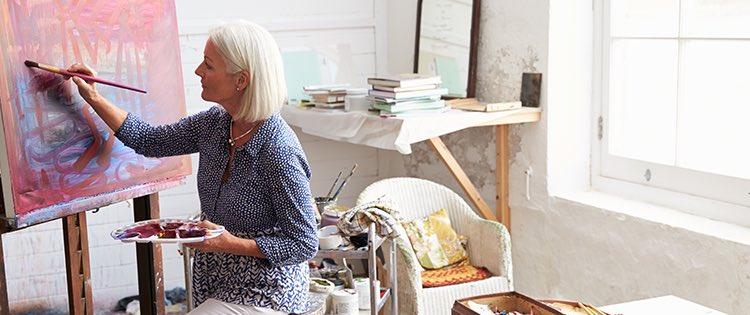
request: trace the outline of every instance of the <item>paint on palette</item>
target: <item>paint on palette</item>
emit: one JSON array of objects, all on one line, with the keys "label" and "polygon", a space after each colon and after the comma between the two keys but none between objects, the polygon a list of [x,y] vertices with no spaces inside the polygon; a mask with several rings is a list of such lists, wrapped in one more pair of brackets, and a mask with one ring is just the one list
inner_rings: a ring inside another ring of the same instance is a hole
[{"label": "paint on palette", "polygon": [[65,68],[75,62],[83,62],[98,70],[97,77],[148,90],[146,95],[98,84],[99,93],[122,108],[153,124],[173,123],[186,115],[174,2],[170,0],[90,0],[86,1],[60,0],[37,0],[33,1],[0,1],[0,104],[2,111],[2,131],[0,162],[5,213],[17,227],[35,224],[70,214],[88,210],[176,186],[190,171],[190,160],[188,156],[157,159],[143,157],[121,143],[87,103],[83,101],[70,81],[64,81],[61,76],[24,66],[24,60],[33,60]]}]

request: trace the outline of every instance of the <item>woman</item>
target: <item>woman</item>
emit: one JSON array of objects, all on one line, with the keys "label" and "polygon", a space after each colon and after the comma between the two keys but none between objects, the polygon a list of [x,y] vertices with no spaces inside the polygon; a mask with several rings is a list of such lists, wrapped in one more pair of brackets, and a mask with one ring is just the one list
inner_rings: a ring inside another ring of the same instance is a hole
[{"label": "woman", "polygon": [[[305,262],[315,255],[318,245],[309,181],[310,170],[300,143],[291,129],[278,114],[286,94],[282,61],[277,45],[268,31],[253,23],[237,22],[211,30],[204,51],[204,60],[194,72],[201,77],[203,99],[221,105],[181,120],[175,124],[155,127],[115,106],[98,94],[93,84],[76,77],[72,78],[83,97],[115,133],[117,138],[140,154],[151,157],[171,156],[199,152],[198,187],[204,226],[211,228],[217,224],[225,227],[227,231],[213,239],[188,245],[196,249],[193,284],[195,304],[200,304],[191,314],[279,314],[304,312],[307,304],[308,268]],[[87,67],[76,63],[68,70],[93,75]]]}]

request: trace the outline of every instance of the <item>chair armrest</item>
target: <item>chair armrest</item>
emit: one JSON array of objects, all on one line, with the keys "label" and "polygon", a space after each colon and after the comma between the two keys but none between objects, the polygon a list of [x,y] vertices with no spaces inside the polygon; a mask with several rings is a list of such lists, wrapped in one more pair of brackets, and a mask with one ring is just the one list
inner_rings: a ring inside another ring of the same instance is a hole
[{"label": "chair armrest", "polygon": [[513,276],[510,235],[505,226],[497,222],[478,218],[471,222],[472,228],[466,233],[468,238],[468,250],[470,259],[473,265],[486,267],[491,272],[495,275],[507,277],[510,289],[513,290]]},{"label": "chair armrest", "polygon": [[413,251],[409,242],[404,234],[403,237],[395,240],[396,251],[397,273],[399,309],[399,313],[410,314],[422,314],[423,303],[421,274],[423,269],[419,263],[416,256]]}]

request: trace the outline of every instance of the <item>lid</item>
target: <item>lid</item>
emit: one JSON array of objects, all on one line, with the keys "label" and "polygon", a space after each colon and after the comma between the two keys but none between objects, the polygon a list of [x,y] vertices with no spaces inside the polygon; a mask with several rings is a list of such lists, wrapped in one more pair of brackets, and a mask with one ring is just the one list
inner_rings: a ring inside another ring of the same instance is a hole
[{"label": "lid", "polygon": [[331,209],[327,209],[325,210],[324,210],[323,214],[330,217],[340,218],[342,213]]}]

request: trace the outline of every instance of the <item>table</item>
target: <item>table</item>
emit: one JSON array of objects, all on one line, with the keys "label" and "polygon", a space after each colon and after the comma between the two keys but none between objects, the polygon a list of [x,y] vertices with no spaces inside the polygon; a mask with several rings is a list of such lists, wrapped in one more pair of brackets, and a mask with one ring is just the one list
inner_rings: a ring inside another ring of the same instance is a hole
[{"label": "table", "polygon": [[[445,113],[398,118],[382,118],[375,114],[366,112],[353,112],[331,111],[287,105],[282,108],[281,115],[289,125],[298,127],[305,133],[332,140],[364,145],[387,150],[396,150],[402,154],[411,154],[411,144],[427,140],[433,150],[437,153],[469,198],[471,203],[484,218],[501,222],[510,232],[510,210],[508,204],[508,165],[509,161],[508,138],[508,125],[540,121],[541,110],[537,108],[526,108],[488,113],[451,110]],[[493,213],[476,188],[441,139],[440,136],[464,129],[482,126],[493,126],[496,137],[496,211]]]},{"label": "table", "polygon": [[726,315],[726,314],[684,299],[671,295],[634,301],[618,304],[599,307],[600,310],[613,314],[632,315],[646,315],[669,314],[692,315]]}]

